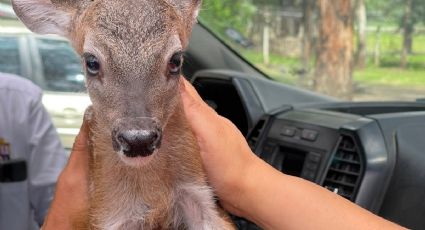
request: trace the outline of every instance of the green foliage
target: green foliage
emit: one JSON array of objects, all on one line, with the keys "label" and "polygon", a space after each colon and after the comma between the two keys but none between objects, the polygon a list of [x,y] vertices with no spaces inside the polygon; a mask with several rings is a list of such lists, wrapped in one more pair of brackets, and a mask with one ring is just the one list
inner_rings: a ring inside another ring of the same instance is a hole
[{"label": "green foliage", "polygon": [[[425,56],[423,55],[411,55],[408,57],[408,61],[406,65],[406,68],[410,70],[425,71]],[[397,55],[387,55],[383,57],[382,56],[380,63],[380,67],[389,68],[393,68],[399,66],[400,61],[400,57]]]},{"label": "green foliage", "polygon": [[[278,6],[282,4],[282,0],[253,0],[254,4],[257,5],[271,5]],[[288,2],[288,0],[283,0],[283,2]]]},{"label": "green foliage", "polygon": [[205,23],[216,32],[222,34],[226,28],[231,27],[238,30],[243,33],[247,32],[246,31],[247,25],[250,21],[252,16],[255,12],[256,8],[251,0],[233,0],[229,1],[217,0],[209,0],[204,2],[203,8],[200,13],[200,21]]},{"label": "green foliage", "polygon": [[[400,27],[402,26],[403,18],[406,4],[407,0],[366,0],[366,5],[368,13],[369,20],[372,24],[387,25],[397,25]],[[425,5],[423,0],[412,0],[412,17],[410,23],[413,26],[419,23],[425,23]]]},{"label": "green foliage", "polygon": [[296,85],[297,83],[298,75],[294,72],[302,68],[299,58],[288,57],[272,54],[270,56],[270,64],[268,65],[263,64],[263,58],[262,54],[257,51],[249,50],[245,50],[240,53],[251,63],[252,63],[267,75],[272,78],[280,82],[292,85]]}]

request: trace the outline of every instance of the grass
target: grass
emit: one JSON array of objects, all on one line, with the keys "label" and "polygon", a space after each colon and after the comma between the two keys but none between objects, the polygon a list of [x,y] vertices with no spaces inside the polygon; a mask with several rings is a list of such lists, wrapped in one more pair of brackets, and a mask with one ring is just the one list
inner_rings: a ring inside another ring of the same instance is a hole
[{"label": "grass", "polygon": [[[359,70],[356,69],[353,74],[354,82],[366,85],[392,86],[407,87],[421,87],[425,89],[425,34],[415,35],[413,46],[414,54],[408,56],[407,68],[403,69],[399,68],[400,64],[400,52],[402,39],[401,35],[394,33],[384,32],[381,38],[381,51],[382,55],[380,59],[380,65],[376,67],[373,63],[373,59],[372,54],[369,54],[366,68]],[[297,72],[303,68],[299,58],[293,57],[287,57],[271,54],[269,66],[264,64],[261,52],[253,50],[240,50],[243,56],[256,65],[261,70],[274,79],[281,82],[292,85],[298,85],[303,82],[300,78]],[[369,36],[368,41],[369,50],[375,41],[373,37]]]},{"label": "grass", "polygon": [[[381,32],[380,39],[380,49],[382,53],[400,53],[402,49],[403,37],[401,33],[391,32]],[[425,53],[425,34],[415,34],[414,36],[412,48],[416,53]],[[377,38],[376,33],[369,33],[367,36],[367,45],[369,52],[373,52],[376,44]]]},{"label": "grass", "polygon": [[[408,67],[404,69],[399,68],[399,58],[393,55],[383,56],[382,58],[380,67],[376,67],[369,63],[366,68],[359,70],[355,70],[353,76],[354,82],[369,85],[387,85],[392,86],[415,87],[420,86],[425,88],[425,55],[411,56],[409,58]],[[262,56],[257,54],[254,52],[246,52],[242,54],[252,63],[253,63],[261,70],[274,79],[281,82],[292,85],[296,85],[300,83],[297,70],[301,69],[301,63],[297,58],[285,57],[275,55],[271,55],[269,65],[263,64]]]},{"label": "grass", "polygon": [[360,83],[370,85],[382,85],[406,87],[425,87],[425,69],[421,70],[404,69],[396,68],[385,68],[373,67],[369,67],[362,70],[358,70],[354,72],[354,81]]},{"label": "grass", "polygon": [[298,76],[295,72],[302,67],[300,62],[298,58],[290,57],[286,57],[278,55],[270,54],[270,62],[268,65],[264,64],[263,59],[261,52],[256,51],[252,50],[245,50],[240,52],[245,58],[266,74],[272,78],[283,83],[292,85],[296,85]]},{"label": "grass", "polygon": [[[414,54],[408,56],[408,62],[406,68],[406,69],[411,70],[416,70],[418,71],[425,70],[425,54]],[[400,65],[400,55],[396,53],[392,54],[388,54],[380,58],[380,63],[379,67],[386,68],[390,68],[399,67]],[[368,66],[373,66],[371,62],[371,58],[369,58],[369,62]]]},{"label": "grass", "polygon": [[[381,31],[380,38],[380,52],[381,54],[379,66],[375,66],[373,62],[373,53],[377,40],[376,32],[369,32],[367,36],[367,45],[369,55],[366,68],[359,70],[355,70],[353,74],[353,79],[355,83],[372,86],[373,85],[384,87],[386,86],[411,87],[420,87],[425,90],[425,33],[415,33],[413,40],[413,54],[408,57],[407,67],[404,69],[399,68],[400,64],[400,54],[402,49],[403,37],[401,31],[387,31]],[[312,79],[312,74],[302,77],[298,73],[302,68],[302,64],[299,57],[287,57],[274,54],[270,54],[270,62],[268,65],[264,64],[261,50],[249,50],[243,49],[233,44],[224,37],[221,37],[230,44],[248,60],[270,77],[285,84],[303,86],[309,85],[308,81]]]}]

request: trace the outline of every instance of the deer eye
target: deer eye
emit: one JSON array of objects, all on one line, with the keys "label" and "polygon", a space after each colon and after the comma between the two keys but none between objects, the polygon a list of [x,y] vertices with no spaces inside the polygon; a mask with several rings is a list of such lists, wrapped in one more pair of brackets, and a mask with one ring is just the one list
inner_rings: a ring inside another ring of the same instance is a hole
[{"label": "deer eye", "polygon": [[171,75],[180,75],[183,62],[183,54],[182,52],[178,52],[173,55],[168,63],[168,70]]},{"label": "deer eye", "polygon": [[86,53],[83,55],[84,57],[86,68],[88,75],[93,76],[95,76],[99,74],[100,68],[100,64],[98,60],[95,56],[91,54]]}]

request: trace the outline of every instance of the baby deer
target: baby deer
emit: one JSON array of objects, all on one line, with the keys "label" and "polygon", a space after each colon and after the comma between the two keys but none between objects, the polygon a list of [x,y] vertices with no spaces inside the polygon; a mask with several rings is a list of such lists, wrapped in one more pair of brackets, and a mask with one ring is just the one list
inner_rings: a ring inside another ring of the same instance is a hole
[{"label": "baby deer", "polygon": [[207,183],[196,141],[185,117],[179,92],[179,84],[184,51],[186,47],[201,4],[200,0],[12,0],[14,10],[27,27],[35,32],[43,34],[57,34],[67,37],[81,57],[86,73],[86,85],[93,104],[86,117],[90,122],[92,149],[90,167],[90,207],[87,213],[82,213],[83,220],[76,221],[76,229],[189,229],[198,230],[221,229],[233,229],[233,227],[217,206],[213,198],[213,194]]}]

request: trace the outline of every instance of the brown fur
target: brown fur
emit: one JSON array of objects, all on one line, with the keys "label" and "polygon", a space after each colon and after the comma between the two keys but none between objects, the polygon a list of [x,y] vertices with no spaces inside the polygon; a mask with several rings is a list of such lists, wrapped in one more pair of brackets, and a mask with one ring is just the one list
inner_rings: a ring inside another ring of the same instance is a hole
[{"label": "brown fur", "polygon": [[[96,224],[96,213],[109,212],[118,208],[124,204],[135,202],[132,198],[138,199],[138,196],[142,197],[146,204],[152,208],[144,227],[147,229],[169,229],[171,225],[171,213],[173,210],[172,203],[173,189],[178,183],[185,182],[192,182],[205,183],[205,176],[202,168],[199,150],[193,135],[181,110],[178,112],[174,113],[164,131],[164,141],[160,150],[154,155],[155,159],[146,167],[137,169],[135,168],[130,168],[122,163],[117,154],[110,154],[114,152],[110,143],[111,138],[108,132],[105,131],[101,121],[94,120],[91,125],[91,129],[94,136],[92,140],[94,151],[91,156],[94,158],[91,168],[91,176],[94,189],[91,195],[91,206],[89,212],[90,223]],[[93,117],[99,117],[95,113]]]}]

